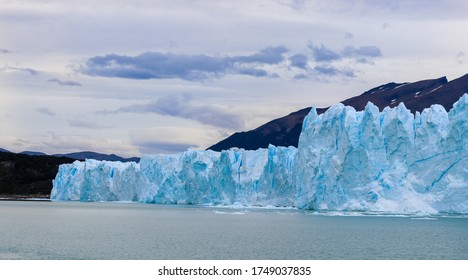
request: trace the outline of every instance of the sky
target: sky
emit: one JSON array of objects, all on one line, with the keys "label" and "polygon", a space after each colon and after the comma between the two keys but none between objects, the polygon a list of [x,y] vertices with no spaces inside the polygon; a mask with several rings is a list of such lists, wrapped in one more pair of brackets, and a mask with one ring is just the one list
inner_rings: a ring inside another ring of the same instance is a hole
[{"label": "sky", "polygon": [[387,82],[409,82],[446,76],[450,81],[468,73],[468,2],[463,0],[359,0],[338,0],[316,1],[294,0],[260,1],[251,0],[229,1],[79,0],[41,1],[0,0],[0,147],[14,152],[41,151],[50,154],[90,150],[103,153],[113,153],[127,157],[151,153],[175,153],[190,149],[205,149],[235,132],[251,130],[271,120],[309,106],[326,107]]}]

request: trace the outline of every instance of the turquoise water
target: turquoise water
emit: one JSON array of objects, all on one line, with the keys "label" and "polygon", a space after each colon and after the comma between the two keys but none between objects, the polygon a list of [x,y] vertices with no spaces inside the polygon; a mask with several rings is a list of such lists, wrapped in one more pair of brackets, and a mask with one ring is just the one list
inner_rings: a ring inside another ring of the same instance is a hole
[{"label": "turquoise water", "polygon": [[468,218],[464,216],[403,216],[367,215],[360,213],[320,213],[289,209],[236,209],[230,208],[113,203],[48,202],[26,201],[0,201],[0,259],[468,259]]}]

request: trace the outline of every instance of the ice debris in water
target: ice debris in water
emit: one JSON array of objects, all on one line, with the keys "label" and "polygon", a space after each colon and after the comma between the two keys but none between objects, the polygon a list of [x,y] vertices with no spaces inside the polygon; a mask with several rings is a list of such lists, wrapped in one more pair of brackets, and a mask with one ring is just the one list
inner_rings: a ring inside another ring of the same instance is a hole
[{"label": "ice debris in water", "polygon": [[146,203],[275,206],[284,206],[320,210],[377,211],[400,213],[468,213],[468,173],[467,112],[468,94],[464,94],[454,105],[448,114],[441,105],[434,105],[414,115],[401,104],[394,108],[385,108],[381,113],[376,106],[369,103],[362,112],[341,104],[334,105],[320,116],[313,108],[304,121],[298,147],[270,147],[253,151],[235,149],[219,152],[209,151],[191,151],[170,155],[144,155],[139,164],[89,160],[61,165],[53,185],[51,200],[110,201],[133,201]]}]

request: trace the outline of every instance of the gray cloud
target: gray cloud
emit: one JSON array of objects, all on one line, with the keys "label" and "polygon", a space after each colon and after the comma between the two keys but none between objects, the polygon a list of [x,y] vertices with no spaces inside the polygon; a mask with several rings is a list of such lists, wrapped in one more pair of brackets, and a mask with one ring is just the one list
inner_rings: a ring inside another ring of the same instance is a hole
[{"label": "gray cloud", "polygon": [[268,77],[271,78],[280,78],[281,76],[277,73],[272,73],[271,75],[270,73]]},{"label": "gray cloud", "polygon": [[308,61],[308,57],[306,55],[302,54],[297,54],[290,57],[289,58],[290,61],[292,66],[295,67],[302,69],[306,69]]},{"label": "gray cloud", "polygon": [[[328,48],[322,44],[320,46],[316,46],[309,42],[308,47],[312,52],[314,62],[316,63],[308,75],[299,73],[294,76],[295,80],[305,79],[310,77],[325,76],[331,77],[338,76],[349,78],[355,77],[357,71],[355,63],[375,64],[372,59],[383,56],[381,50],[376,46],[369,45],[356,47],[352,45],[348,45],[340,51],[336,51]],[[305,63],[308,63],[306,56],[302,57],[294,56],[290,58],[292,66],[296,65],[301,66],[306,70]]]},{"label": "gray cloud", "polygon": [[[136,56],[128,56],[111,54],[89,58],[77,71],[92,76],[114,77],[132,79],[180,79],[192,81],[200,81],[211,78],[218,78],[224,75],[231,74],[247,75],[254,77],[263,77],[276,78],[280,75],[264,68],[272,69],[271,65],[280,68],[280,64],[291,65],[286,71],[293,71],[295,79],[303,79],[311,75],[298,75],[297,70],[310,71],[309,66],[314,68],[313,62],[318,63],[314,74],[333,75],[344,75],[348,77],[354,76],[353,71],[340,71],[336,68],[327,65],[346,59],[354,59],[358,63],[373,63],[371,59],[383,55],[377,46],[364,46],[356,47],[351,44],[339,51],[331,50],[324,45],[316,46],[309,42],[308,47],[312,52],[312,60],[305,54],[299,53],[287,57],[288,48],[281,46],[270,46],[250,55],[240,56],[223,56],[195,55],[153,52],[146,52]],[[285,68],[282,68],[283,74]]]},{"label": "gray cloud", "polygon": [[136,104],[122,107],[114,111],[105,111],[99,113],[108,114],[112,114],[128,112],[139,113],[154,113],[162,115],[166,115],[194,120],[204,124],[225,128],[236,129],[240,129],[244,127],[244,121],[237,115],[228,113],[218,107],[207,105],[196,105],[192,104],[193,97],[189,94],[185,94],[177,96],[170,96],[162,97],[152,102],[145,104]]},{"label": "gray cloud", "polygon": [[378,57],[382,56],[382,54],[379,48],[375,46],[364,46],[356,48],[351,45],[346,46],[341,52],[342,55],[346,57]]},{"label": "gray cloud", "polygon": [[378,47],[374,46],[362,46],[357,48],[351,45],[348,45],[348,46],[344,48],[341,52],[341,53],[343,57],[354,58],[357,63],[375,64],[374,63],[372,59],[372,58],[381,57],[382,53]]},{"label": "gray cloud", "polygon": [[414,0],[410,1],[404,0],[358,0],[354,1],[344,0],[329,0],[324,3],[313,5],[314,10],[319,13],[351,18],[372,18],[377,22],[383,18],[391,17],[393,20],[408,19],[417,21],[423,19],[439,20],[440,19],[453,19],[466,18],[466,14],[462,13],[466,8],[466,2],[462,0],[442,1]]},{"label": "gray cloud", "polygon": [[352,78],[350,77],[355,77],[355,73],[353,70],[349,69],[342,70],[330,65],[325,65],[327,66],[322,65],[320,66],[318,66],[314,67],[315,72],[321,75],[330,76],[342,76]]},{"label": "gray cloud", "polygon": [[308,46],[312,51],[316,62],[331,62],[341,60],[344,58],[357,58],[355,59],[370,58],[381,57],[382,53],[380,49],[376,46],[370,46],[372,45],[367,46],[355,47],[353,45],[349,45],[342,49],[340,52],[336,52],[326,47],[322,43],[320,47],[309,44]]},{"label": "gray cloud", "polygon": [[308,76],[306,74],[302,73],[298,74],[296,74],[293,78],[297,80],[301,80],[308,79]]},{"label": "gray cloud", "polygon": [[284,59],[283,55],[289,51],[286,47],[282,46],[272,47],[271,46],[266,48],[255,54],[248,56],[236,56],[229,58],[235,63],[239,63],[237,62],[245,63],[272,64],[277,64],[281,63]]},{"label": "gray cloud", "polygon": [[348,32],[346,32],[344,38],[348,40],[350,40],[354,38],[354,35],[352,33]]},{"label": "gray cloud", "polygon": [[39,71],[31,68],[27,68],[13,67],[7,66],[5,67],[4,68],[4,69],[8,69],[24,72],[28,73],[32,75],[36,75],[39,74]]},{"label": "gray cloud", "polygon": [[20,138],[15,138],[15,139],[11,144],[16,147],[22,147],[30,143],[28,140]]},{"label": "gray cloud", "polygon": [[191,148],[198,146],[194,144],[182,143],[172,143],[168,142],[150,141],[152,142],[146,141],[142,141],[144,142],[138,142],[134,143],[142,154],[171,154],[186,151],[190,148]]},{"label": "gray cloud", "polygon": [[39,71],[29,68],[17,68],[17,70],[18,70],[29,73],[29,74],[33,75],[37,75],[39,72]]},{"label": "gray cloud", "polygon": [[36,111],[42,114],[50,116],[54,116],[57,114],[49,109],[50,108],[44,107],[39,107],[41,108],[37,108]]},{"label": "gray cloud", "polygon": [[79,71],[85,74],[93,76],[115,77],[133,79],[170,79],[177,78],[187,80],[202,80],[228,74],[240,74],[258,77],[268,76],[268,72],[256,66],[281,64],[285,59],[284,54],[289,50],[281,45],[277,47],[268,47],[259,51],[260,52],[247,56],[225,56],[219,57],[204,55],[189,55],[168,53],[152,52],[148,52],[135,56],[128,56],[111,54],[89,58],[84,65],[81,65]]},{"label": "gray cloud", "polygon": [[305,0],[291,0],[291,1],[288,5],[289,7],[298,12],[302,11],[302,10],[306,9],[307,5],[307,1]]},{"label": "gray cloud", "polygon": [[204,55],[192,55],[194,56],[184,55],[166,54],[155,52],[148,52],[134,57],[111,54],[110,55],[93,57],[89,59],[81,70],[83,73],[94,76],[116,77],[134,79],[162,79],[179,78],[189,80],[199,80],[208,78],[212,74],[223,73],[229,66],[229,61],[222,58],[211,57]]},{"label": "gray cloud", "polygon": [[49,79],[48,82],[51,82],[56,83],[61,86],[82,86],[82,84],[74,81],[63,81],[55,78],[53,79]]},{"label": "gray cloud", "polygon": [[50,130],[48,137],[41,141],[41,146],[47,150],[54,150],[53,154],[54,153],[68,153],[72,151],[95,151],[103,153],[111,153],[126,154],[130,157],[129,151],[133,150],[132,146],[122,143],[121,141],[112,139],[112,137],[104,138],[94,138],[96,135],[58,135],[51,131]]},{"label": "gray cloud", "polygon": [[459,64],[463,64],[463,58],[465,55],[464,53],[460,51],[460,52],[457,53],[456,58]]},{"label": "gray cloud", "polygon": [[76,119],[72,119],[74,120],[68,120],[68,124],[72,127],[78,128],[93,129],[99,129],[106,128],[94,122],[90,122],[82,120]]},{"label": "gray cloud", "polygon": [[262,69],[252,68],[242,68],[238,70],[239,72],[239,74],[241,74],[258,77],[264,77],[268,76],[268,72]]},{"label": "gray cloud", "polygon": [[12,51],[5,49],[0,49],[0,53],[7,54],[8,53],[12,53]]},{"label": "gray cloud", "polygon": [[312,50],[315,61],[320,62],[329,62],[342,59],[341,58],[341,56],[337,53],[327,48],[326,48],[322,43],[320,47],[312,45],[311,43],[307,46]]}]

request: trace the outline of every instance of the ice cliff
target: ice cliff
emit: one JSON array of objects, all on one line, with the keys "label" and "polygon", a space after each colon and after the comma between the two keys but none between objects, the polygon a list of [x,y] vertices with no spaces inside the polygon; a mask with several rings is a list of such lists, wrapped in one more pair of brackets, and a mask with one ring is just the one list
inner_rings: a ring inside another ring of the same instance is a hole
[{"label": "ice cliff", "polygon": [[428,213],[446,212],[468,213],[468,139],[467,108],[468,94],[464,94],[448,113],[438,104],[414,115],[402,104],[392,109],[386,108],[381,112],[370,102],[363,111],[357,112],[353,108],[339,104],[332,106],[325,114],[318,115],[313,108],[304,121],[298,147],[273,147],[251,151],[236,149],[220,152],[206,151],[191,151],[170,155],[147,155],[142,157],[139,164],[89,160],[61,165],[53,185],[51,200],[110,201],[134,201],[151,203],[204,204],[224,204],[288,206],[318,210],[381,211],[397,213],[419,212]]},{"label": "ice cliff", "polygon": [[61,165],[53,185],[51,197],[54,200],[108,201],[136,201],[150,203],[205,204],[231,204],[238,203],[248,205],[267,205],[290,206],[295,204],[295,190],[293,181],[294,161],[297,149],[293,148],[277,147],[271,146],[267,149],[261,149],[253,151],[239,150],[230,150],[221,152],[207,151],[187,151],[179,154],[167,155],[146,155],[142,157],[139,164],[132,162],[127,163],[89,160],[82,162],[77,161],[72,164]]}]

